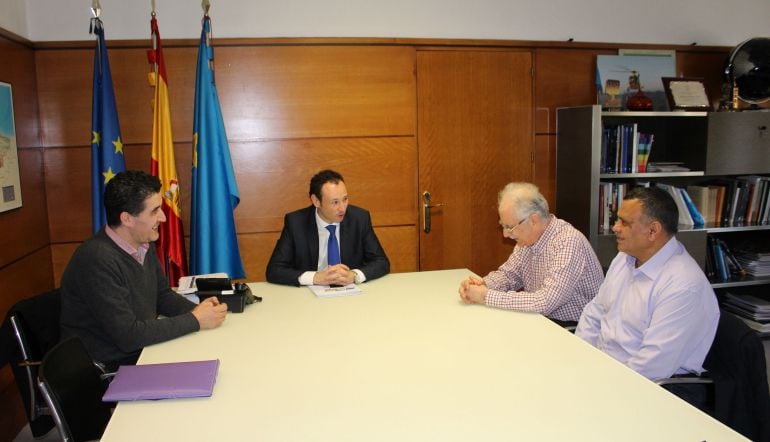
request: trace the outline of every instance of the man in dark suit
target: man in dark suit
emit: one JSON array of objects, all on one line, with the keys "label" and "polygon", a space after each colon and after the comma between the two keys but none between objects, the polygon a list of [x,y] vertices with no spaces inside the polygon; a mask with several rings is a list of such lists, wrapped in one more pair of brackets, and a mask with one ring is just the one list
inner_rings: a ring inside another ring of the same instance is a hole
[{"label": "man in dark suit", "polygon": [[331,170],[323,170],[311,178],[309,194],[312,205],[285,215],[283,230],[268,264],[266,274],[268,282],[289,285],[343,285],[362,282],[378,278],[388,273],[390,269],[390,263],[373,230],[369,211],[348,204],[348,194],[343,178],[339,173]]}]

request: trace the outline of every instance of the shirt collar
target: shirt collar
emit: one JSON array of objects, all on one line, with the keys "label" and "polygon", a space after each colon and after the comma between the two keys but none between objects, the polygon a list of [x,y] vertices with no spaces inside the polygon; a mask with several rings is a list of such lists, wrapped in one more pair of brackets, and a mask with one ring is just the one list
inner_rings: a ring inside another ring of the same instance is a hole
[{"label": "shirt collar", "polygon": [[544,250],[546,246],[550,241],[551,237],[556,234],[556,226],[555,217],[552,213],[547,217],[548,223],[546,228],[538,239],[534,244],[529,247],[532,252],[538,254]]},{"label": "shirt collar", "polygon": [[[641,266],[635,269],[635,272],[639,272],[651,279],[655,279],[664,269],[666,264],[672,256],[679,252],[678,242],[675,236],[672,236],[661,249],[656,252],[650,259]],[[627,258],[630,265],[635,266],[636,259],[629,255]]]},{"label": "shirt collar", "polygon": [[147,243],[141,244],[139,248],[135,249],[132,245],[125,240],[116,232],[107,225],[105,228],[105,232],[110,239],[122,250],[134,258],[139,264],[143,264],[146,254],[149,249],[149,244]]},{"label": "shirt collar", "polygon": [[[318,213],[318,211],[316,208],[315,213],[315,217],[316,221],[319,231],[324,230],[326,230],[326,226],[330,225],[334,225],[339,227],[340,223],[328,223],[323,220]],[[337,231],[339,231],[338,228]]]}]

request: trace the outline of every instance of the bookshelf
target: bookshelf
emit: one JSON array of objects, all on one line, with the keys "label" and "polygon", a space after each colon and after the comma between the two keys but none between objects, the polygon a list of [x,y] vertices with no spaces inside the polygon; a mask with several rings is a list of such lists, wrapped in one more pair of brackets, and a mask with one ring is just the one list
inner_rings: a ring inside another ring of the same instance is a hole
[{"label": "bookshelf", "polygon": [[[557,216],[570,222],[589,239],[603,267],[607,268],[617,252],[614,236],[610,229],[602,229],[604,208],[600,207],[600,183],[626,184],[630,187],[641,182],[670,184],[679,187],[709,183],[718,178],[728,179],[745,175],[770,175],[770,111],[719,113],[695,112],[602,112],[599,105],[557,109],[557,145],[556,202]],[[607,173],[607,163],[602,161],[602,152],[607,157],[607,146],[602,144],[604,129],[630,124],[640,132],[655,134],[649,161],[680,163],[689,171],[640,173],[626,169],[624,173]],[[748,238],[770,250],[770,225],[731,225],[707,224],[700,227],[680,227],[677,237],[685,246],[696,261],[705,269],[710,235],[729,241],[733,237]],[[715,289],[751,288],[762,285],[770,285],[770,277],[743,277],[712,283]]]}]

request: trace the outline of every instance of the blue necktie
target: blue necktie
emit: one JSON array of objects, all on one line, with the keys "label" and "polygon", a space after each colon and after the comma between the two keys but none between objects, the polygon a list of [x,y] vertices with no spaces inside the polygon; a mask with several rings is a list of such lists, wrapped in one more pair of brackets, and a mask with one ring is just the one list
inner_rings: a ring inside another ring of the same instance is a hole
[{"label": "blue necktie", "polygon": [[335,225],[327,225],[326,228],[330,234],[328,242],[328,265],[330,266],[340,264],[341,260],[340,259],[339,248],[336,237],[335,233],[336,227]]}]

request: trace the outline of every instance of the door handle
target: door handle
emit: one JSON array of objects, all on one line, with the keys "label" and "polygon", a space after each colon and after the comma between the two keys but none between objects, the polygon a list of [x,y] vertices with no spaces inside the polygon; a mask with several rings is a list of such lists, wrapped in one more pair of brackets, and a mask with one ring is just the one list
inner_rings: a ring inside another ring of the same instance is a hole
[{"label": "door handle", "polygon": [[422,195],[423,197],[423,229],[425,233],[430,233],[431,229],[431,220],[430,209],[436,207],[441,207],[445,205],[443,203],[439,203],[431,204],[431,196],[428,191],[424,191]]}]

